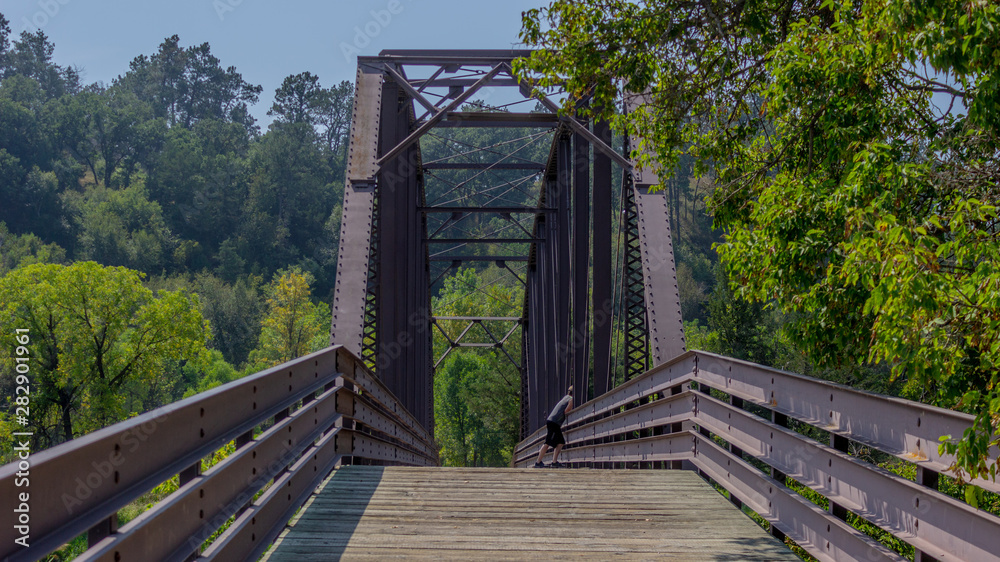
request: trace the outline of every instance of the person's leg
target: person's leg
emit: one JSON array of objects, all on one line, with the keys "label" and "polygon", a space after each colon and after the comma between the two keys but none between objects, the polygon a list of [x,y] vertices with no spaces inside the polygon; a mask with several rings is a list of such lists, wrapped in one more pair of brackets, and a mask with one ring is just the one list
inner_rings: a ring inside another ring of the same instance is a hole
[{"label": "person's leg", "polygon": [[543,461],[544,456],[548,450],[548,445],[543,443],[540,450],[536,463],[542,463]]},{"label": "person's leg", "polygon": [[557,462],[557,461],[559,454],[563,447],[563,444],[560,444],[555,447],[553,455],[553,463]]}]

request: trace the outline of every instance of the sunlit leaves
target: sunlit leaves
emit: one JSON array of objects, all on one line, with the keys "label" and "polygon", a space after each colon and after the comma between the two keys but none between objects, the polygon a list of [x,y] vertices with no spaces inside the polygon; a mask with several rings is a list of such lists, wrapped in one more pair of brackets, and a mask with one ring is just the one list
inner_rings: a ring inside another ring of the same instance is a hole
[{"label": "sunlit leaves", "polygon": [[688,149],[717,184],[710,203],[717,225],[728,232],[720,251],[736,290],[745,298],[774,303],[794,318],[788,333],[820,366],[853,363],[890,365],[910,396],[976,414],[974,428],[943,445],[966,474],[991,477],[998,467],[985,461],[988,447],[997,443],[1000,397],[997,390],[1000,343],[1000,168],[996,154],[1000,125],[1000,10],[994,2],[927,1],[719,2],[688,3],[666,0],[635,4],[600,0],[565,2],[525,14],[522,38],[545,51],[518,67],[544,86],[564,79],[572,95],[593,94],[610,106],[633,92],[649,93],[645,111],[614,118],[617,130],[641,134],[660,163],[670,166],[678,149]]},{"label": "sunlit leaves", "polygon": [[[141,284],[141,273],[119,267],[105,267],[93,262],[78,262],[71,265],[35,264],[16,269],[0,279],[0,312],[14,326],[29,330],[33,395],[31,422],[41,444],[50,445],[115,422],[144,409],[146,396],[162,377],[171,376],[178,362],[201,360],[208,334],[208,327],[200,313],[197,298],[184,292],[161,291],[155,295]],[[14,372],[13,357],[7,355],[1,364],[5,378]],[[10,349],[14,349],[12,331],[2,336]]]}]

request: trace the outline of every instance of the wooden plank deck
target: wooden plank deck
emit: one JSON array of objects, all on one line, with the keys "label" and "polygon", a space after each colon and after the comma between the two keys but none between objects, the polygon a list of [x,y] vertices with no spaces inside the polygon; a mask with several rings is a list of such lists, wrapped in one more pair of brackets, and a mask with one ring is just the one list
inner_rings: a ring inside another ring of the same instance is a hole
[{"label": "wooden plank deck", "polygon": [[676,470],[500,469],[421,468],[346,466],[335,471],[319,488],[263,558],[271,562],[408,559],[469,560],[592,559],[597,560],[799,560],[796,556],[754,523],[693,472]]}]

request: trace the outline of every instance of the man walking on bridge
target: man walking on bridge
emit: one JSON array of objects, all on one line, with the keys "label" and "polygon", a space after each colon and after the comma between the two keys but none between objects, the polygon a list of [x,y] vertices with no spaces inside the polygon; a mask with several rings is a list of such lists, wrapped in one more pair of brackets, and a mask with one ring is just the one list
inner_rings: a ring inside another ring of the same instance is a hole
[{"label": "man walking on bridge", "polygon": [[566,415],[573,408],[573,386],[570,386],[566,395],[558,402],[549,415],[546,422],[547,434],[538,456],[537,461],[534,465],[535,468],[541,468],[547,466],[543,463],[543,459],[549,447],[554,447],[553,459],[550,467],[559,468],[566,466],[557,461],[560,452],[565,442],[561,427]]}]

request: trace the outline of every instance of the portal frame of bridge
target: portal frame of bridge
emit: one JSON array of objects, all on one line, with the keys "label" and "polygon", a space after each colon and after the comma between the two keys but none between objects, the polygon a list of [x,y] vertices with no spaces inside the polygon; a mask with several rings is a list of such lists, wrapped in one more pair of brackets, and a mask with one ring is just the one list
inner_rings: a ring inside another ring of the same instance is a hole
[{"label": "portal frame of bridge", "polygon": [[[614,322],[625,326],[623,380],[633,377],[685,350],[668,217],[663,194],[649,192],[659,179],[648,171],[636,170],[629,159],[613,149],[609,123],[592,123],[559,112],[560,107],[514,75],[512,60],[531,54],[523,50],[389,50],[372,57],[360,57],[351,135],[330,339],[362,357],[426,427],[433,426],[432,377],[441,358],[432,358],[433,316],[429,299],[432,285],[464,263],[491,262],[509,270],[512,263],[526,263],[522,284],[526,294],[520,320],[511,326],[521,328],[521,437],[542,426],[549,409],[572,383],[582,401],[607,391],[616,383],[612,358]],[[427,174],[463,167],[462,161],[423,162],[419,140],[437,127],[548,127],[554,134],[547,162],[532,162],[512,152],[497,153],[493,162],[473,161],[467,167],[480,175],[495,168],[539,173],[541,192],[535,206],[429,204],[425,198]],[[505,217],[534,217],[529,231],[522,226],[524,238],[437,238],[438,231],[475,213],[490,213]],[[461,107],[484,88],[512,88],[527,100],[535,99],[545,112],[469,111]],[[612,163],[622,167],[626,238],[619,258],[626,275],[615,281],[616,264],[612,264]],[[489,255],[460,254],[438,249],[446,243],[489,243],[508,252]],[[435,232],[428,232],[429,215],[451,214]],[[479,342],[504,353],[505,338]],[[447,267],[438,273],[431,269],[442,262]],[[528,244],[528,252],[512,250]]]}]

